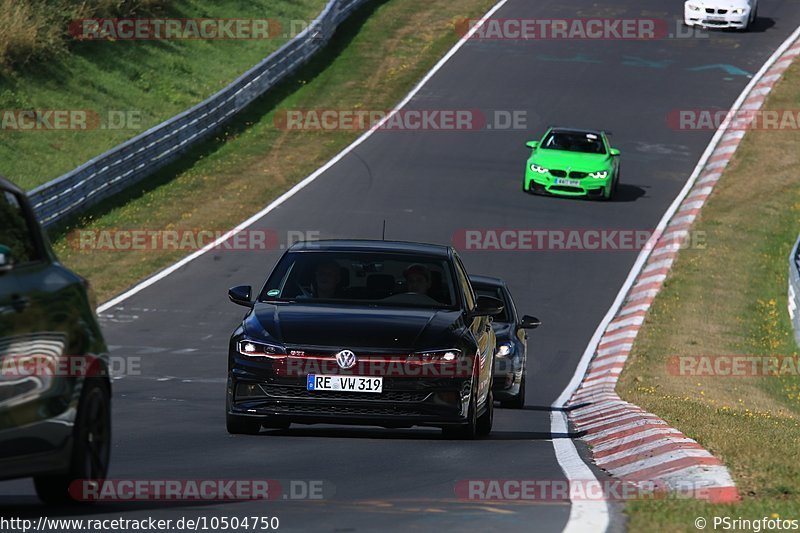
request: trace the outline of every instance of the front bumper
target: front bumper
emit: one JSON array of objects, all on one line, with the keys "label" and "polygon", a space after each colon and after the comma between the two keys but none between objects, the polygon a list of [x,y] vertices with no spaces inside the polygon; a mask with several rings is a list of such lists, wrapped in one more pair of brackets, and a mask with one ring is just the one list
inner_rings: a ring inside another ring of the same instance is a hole
[{"label": "front bumper", "polygon": [[500,401],[510,400],[514,398],[519,394],[523,373],[522,365],[516,360],[503,360],[496,358],[492,386],[492,390],[494,395],[494,399]]},{"label": "front bumper", "polygon": [[[442,427],[467,423],[473,381],[472,375],[440,376],[409,376],[383,375],[382,393],[367,393],[332,391],[307,391],[307,375],[315,372],[305,372],[286,375],[281,366],[265,361],[254,362],[240,357],[234,357],[227,379],[227,410],[230,415],[262,419],[264,423],[283,422],[310,424],[321,423],[375,425],[386,427],[432,426]],[[353,373],[347,375],[381,375],[377,374]]]},{"label": "front bumper", "polygon": [[684,23],[690,26],[700,26],[705,28],[738,29],[742,29],[747,26],[750,14],[749,10],[745,10],[743,14],[733,14],[728,11],[722,14],[718,13],[719,10],[712,8],[713,13],[708,13],[706,8],[702,8],[698,11],[692,10],[685,6],[684,15]]},{"label": "front bumper", "polygon": [[611,177],[600,179],[584,178],[578,181],[579,185],[562,185],[556,183],[557,178],[546,174],[535,173],[529,170],[527,170],[524,185],[524,191],[539,194],[548,194],[572,197],[602,197],[607,189]]}]

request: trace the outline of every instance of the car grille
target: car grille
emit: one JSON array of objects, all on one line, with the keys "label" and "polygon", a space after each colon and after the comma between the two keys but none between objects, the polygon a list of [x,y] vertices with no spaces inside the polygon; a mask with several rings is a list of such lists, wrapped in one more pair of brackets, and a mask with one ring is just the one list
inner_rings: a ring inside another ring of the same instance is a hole
[{"label": "car grille", "polygon": [[552,176],[557,177],[566,177],[567,173],[563,170],[554,169],[550,169],[549,172]]},{"label": "car grille", "polygon": [[726,9],[722,9],[706,8],[705,11],[708,14],[727,14],[728,10]]},{"label": "car grille", "polygon": [[557,186],[551,186],[550,189],[551,191],[556,190],[554,191],[573,192],[583,192],[583,189],[579,187],[575,187],[567,186],[555,185]]},{"label": "car grille", "polygon": [[585,178],[588,174],[587,172],[572,171],[571,173],[570,171],[569,177],[573,179],[581,179]]},{"label": "car grille", "polygon": [[314,399],[337,400],[360,400],[398,402],[423,402],[433,393],[426,391],[384,391],[380,393],[359,393],[335,391],[309,391],[303,387],[261,384],[260,388],[267,397],[281,399]]},{"label": "car grille", "polygon": [[333,414],[350,415],[413,415],[422,416],[426,414],[424,411],[417,409],[412,409],[394,406],[372,405],[327,405],[323,406],[311,404],[287,404],[279,407],[280,411],[292,413],[312,415],[314,414],[329,415]]}]

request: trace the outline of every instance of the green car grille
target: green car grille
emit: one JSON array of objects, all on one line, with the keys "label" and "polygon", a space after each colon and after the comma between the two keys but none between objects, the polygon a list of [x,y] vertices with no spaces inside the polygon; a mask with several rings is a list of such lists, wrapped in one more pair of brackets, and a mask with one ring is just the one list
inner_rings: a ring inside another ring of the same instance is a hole
[{"label": "green car grille", "polygon": [[556,169],[550,169],[549,172],[551,176],[556,177],[563,178],[568,176],[573,179],[582,179],[588,176],[587,172],[574,171],[568,172],[564,170]]}]

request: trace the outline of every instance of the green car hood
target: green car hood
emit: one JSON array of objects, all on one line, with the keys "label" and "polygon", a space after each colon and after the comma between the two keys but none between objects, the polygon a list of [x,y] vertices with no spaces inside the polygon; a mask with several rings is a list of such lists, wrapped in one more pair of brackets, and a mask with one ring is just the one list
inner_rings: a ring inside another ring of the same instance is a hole
[{"label": "green car hood", "polygon": [[603,170],[609,170],[612,166],[612,161],[613,157],[607,154],[594,154],[548,149],[536,149],[528,160],[529,165],[533,163],[546,168],[561,169],[565,170],[568,167],[572,170],[588,172]]}]

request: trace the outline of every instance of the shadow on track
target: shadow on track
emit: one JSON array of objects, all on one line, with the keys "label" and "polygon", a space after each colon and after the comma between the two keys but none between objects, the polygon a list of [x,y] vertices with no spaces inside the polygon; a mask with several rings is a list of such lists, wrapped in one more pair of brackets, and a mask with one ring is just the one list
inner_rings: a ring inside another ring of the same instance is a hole
[{"label": "shadow on track", "polygon": [[[327,427],[323,428],[303,427],[294,427],[287,429],[262,431],[258,436],[264,438],[303,437],[396,440],[436,440],[460,442],[470,442],[472,441],[444,437],[440,430],[427,428],[393,429],[374,427],[353,428],[349,427]],[[473,442],[481,441],[534,440],[546,440],[566,438],[571,439],[579,438],[584,434],[581,432],[553,434],[549,432],[523,431],[509,431],[493,430],[489,436],[477,439]]]}]

